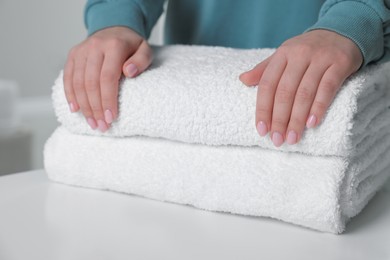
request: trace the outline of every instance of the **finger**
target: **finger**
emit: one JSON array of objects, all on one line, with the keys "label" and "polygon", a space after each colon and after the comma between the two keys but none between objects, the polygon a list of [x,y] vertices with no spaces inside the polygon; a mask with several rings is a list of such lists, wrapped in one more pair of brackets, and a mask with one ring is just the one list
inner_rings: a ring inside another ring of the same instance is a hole
[{"label": "finger", "polygon": [[296,92],[292,110],[288,126],[286,131],[287,135],[286,139],[288,144],[293,144],[297,143],[301,139],[305,126],[307,118],[315,96],[322,77],[327,69],[328,67],[321,64],[312,63],[308,68],[305,73],[302,79]]},{"label": "finger", "polygon": [[239,77],[240,80],[247,86],[254,86],[258,85],[263,73],[269,62],[271,57],[269,57],[255,66],[254,68],[246,72],[242,73]]},{"label": "finger", "polygon": [[134,77],[138,75],[147,69],[152,62],[153,57],[152,50],[146,41],[143,41],[140,45],[137,50],[123,65],[123,72],[126,77]]},{"label": "finger", "polygon": [[307,120],[306,127],[311,128],[317,126],[322,120],[325,114],[337,92],[340,87],[348,75],[344,69],[336,65],[332,65],[327,69],[320,82],[317,92],[310,110],[309,117]]},{"label": "finger", "polygon": [[73,76],[72,85],[73,83],[73,89],[79,106],[88,123],[92,129],[96,129],[97,127],[96,121],[93,118],[93,114],[90,107],[84,84],[84,77],[86,61],[86,58],[79,57],[74,63]]},{"label": "finger", "polygon": [[284,56],[274,56],[273,60],[270,60],[268,65],[264,71],[259,83],[257,94],[256,113],[256,126],[258,131],[261,136],[265,136],[268,132],[270,128],[271,124],[273,106],[275,91],[281,76],[287,64],[287,61]]},{"label": "finger", "polygon": [[76,112],[79,110],[79,106],[77,103],[76,97],[74,92],[73,89],[72,83],[73,79],[73,59],[68,59],[68,60],[65,65],[63,77],[64,86],[64,90],[67,101],[71,112]]},{"label": "finger", "polygon": [[[278,85],[276,91],[273,108],[271,128],[271,137],[274,145],[278,147],[281,146],[285,139],[287,126],[289,122],[296,92],[297,89],[301,81],[303,76],[309,65],[309,61],[305,61],[291,60],[287,65],[285,70],[282,75]],[[295,135],[296,138],[296,132]]]},{"label": "finger", "polygon": [[103,66],[102,66],[100,82],[101,82],[101,95],[102,107],[104,112],[104,116],[105,122],[108,126],[117,118],[118,112],[118,97],[119,81],[121,76],[122,70],[122,66],[124,61],[123,56],[119,52],[113,51],[106,54],[104,60]]},{"label": "finger", "polygon": [[92,118],[96,121],[100,131],[104,132],[108,128],[100,121],[104,121],[104,116],[101,102],[100,83],[100,73],[103,61],[103,54],[101,53],[92,52],[88,57],[86,63],[84,82],[85,89],[88,100],[92,113]]}]

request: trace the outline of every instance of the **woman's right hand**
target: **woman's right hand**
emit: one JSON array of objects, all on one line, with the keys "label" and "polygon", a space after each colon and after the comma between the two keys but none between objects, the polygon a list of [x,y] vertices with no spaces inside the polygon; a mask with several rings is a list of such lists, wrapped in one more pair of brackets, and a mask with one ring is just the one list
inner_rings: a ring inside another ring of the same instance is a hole
[{"label": "woman's right hand", "polygon": [[100,131],[105,132],[118,115],[118,94],[119,82],[122,72],[127,77],[135,77],[144,71],[152,63],[152,51],[146,40],[134,31],[126,27],[111,27],[99,31],[90,36],[85,40],[71,49],[68,56],[63,75],[65,93],[71,112],[81,111],[92,129],[99,128]]}]

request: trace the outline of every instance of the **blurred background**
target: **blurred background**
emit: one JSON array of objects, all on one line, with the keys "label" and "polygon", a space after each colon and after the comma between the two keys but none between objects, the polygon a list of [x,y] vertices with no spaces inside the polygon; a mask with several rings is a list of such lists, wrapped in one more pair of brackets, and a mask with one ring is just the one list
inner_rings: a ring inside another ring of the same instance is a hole
[{"label": "blurred background", "polygon": [[[0,175],[2,175],[34,169],[43,168],[43,158],[42,154],[44,143],[56,127],[57,123],[51,103],[51,88],[60,71],[64,66],[69,49],[87,36],[83,21],[83,12],[85,1],[77,0],[46,0],[34,1],[12,0],[0,0],[0,122]],[[162,16],[150,36],[149,43],[158,45],[162,44],[163,18]]]}]

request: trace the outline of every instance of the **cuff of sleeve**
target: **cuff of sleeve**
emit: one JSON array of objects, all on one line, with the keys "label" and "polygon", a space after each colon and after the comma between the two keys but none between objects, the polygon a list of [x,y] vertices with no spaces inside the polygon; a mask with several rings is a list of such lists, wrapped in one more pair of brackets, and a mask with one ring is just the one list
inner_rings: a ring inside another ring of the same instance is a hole
[{"label": "cuff of sleeve", "polygon": [[88,35],[91,35],[97,31],[106,28],[116,26],[124,26],[129,28],[135,31],[143,37],[146,38],[144,18],[141,10],[137,4],[131,1],[122,1],[98,1],[86,7],[84,16],[85,20],[84,21],[88,31]]},{"label": "cuff of sleeve", "polygon": [[358,46],[361,51],[364,60],[362,66],[366,65],[370,62],[379,59],[383,54],[384,47],[383,44],[383,34],[382,21],[379,15],[370,7],[362,2],[352,1],[340,1],[331,6],[326,10],[323,11],[321,16],[316,24],[305,31],[308,31],[318,29],[324,29],[333,31],[350,39]]}]

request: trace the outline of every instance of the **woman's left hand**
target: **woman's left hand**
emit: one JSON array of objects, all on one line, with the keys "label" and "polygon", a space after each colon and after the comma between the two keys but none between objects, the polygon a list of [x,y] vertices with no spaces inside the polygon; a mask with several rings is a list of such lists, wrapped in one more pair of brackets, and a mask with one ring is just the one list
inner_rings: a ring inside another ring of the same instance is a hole
[{"label": "woman's left hand", "polygon": [[334,97],[346,78],[359,69],[363,61],[363,57],[359,48],[352,40],[334,32],[326,30],[314,30],[287,40],[270,57],[260,63],[251,70],[240,75],[240,81],[249,86],[258,85],[256,112],[256,126],[260,135],[264,136],[269,132],[274,145],[279,148],[285,140],[290,144],[295,144],[301,139],[305,126],[309,128],[317,126],[323,118]]}]

